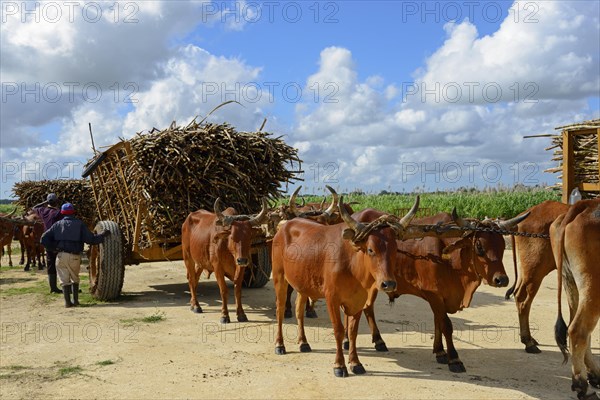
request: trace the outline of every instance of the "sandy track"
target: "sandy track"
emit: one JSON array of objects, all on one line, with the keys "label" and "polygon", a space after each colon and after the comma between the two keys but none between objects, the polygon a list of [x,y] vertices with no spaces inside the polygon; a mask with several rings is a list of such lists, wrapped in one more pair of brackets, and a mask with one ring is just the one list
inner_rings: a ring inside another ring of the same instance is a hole
[{"label": "sandy track", "polygon": [[[359,354],[368,374],[341,379],[333,377],[334,341],[324,302],[318,302],[319,319],[307,320],[307,337],[313,349],[312,353],[300,354],[296,343],[295,319],[289,320],[285,326],[287,356],[274,355],[274,293],[271,281],[265,288],[244,290],[243,294],[248,323],[219,324],[220,303],[216,281],[202,279],[198,290],[205,313],[197,315],[188,310],[189,293],[182,262],[128,266],[123,291],[125,295],[122,301],[72,309],[63,308],[62,295],[52,297],[32,294],[6,296],[7,288],[32,285],[46,278],[44,273],[31,274],[3,268],[0,273],[0,395],[3,399],[22,398],[229,398],[252,399],[279,398],[497,399],[554,399],[577,398],[570,391],[570,367],[561,365],[562,357],[553,340],[553,326],[556,314],[556,274],[552,273],[546,278],[534,303],[531,319],[542,353],[536,356],[525,353],[519,339],[515,304],[503,298],[505,290],[482,286],[475,295],[471,308],[451,316],[455,329],[455,344],[468,372],[463,374],[451,373],[445,365],[436,364],[432,351],[433,318],[427,303],[413,296],[402,296],[391,308],[383,295],[378,299],[376,310],[380,328],[390,350],[380,354],[372,348],[366,322],[362,321],[358,338]],[[593,336],[593,352],[599,355],[600,333],[597,329]],[[508,251],[504,261],[513,284],[512,262]],[[159,323],[141,322],[142,317],[161,316]]]}]

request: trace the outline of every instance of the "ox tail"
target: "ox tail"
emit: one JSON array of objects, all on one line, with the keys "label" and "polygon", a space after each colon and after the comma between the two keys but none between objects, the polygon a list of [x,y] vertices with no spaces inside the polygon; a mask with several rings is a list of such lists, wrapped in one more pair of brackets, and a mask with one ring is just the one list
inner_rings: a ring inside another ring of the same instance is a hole
[{"label": "ox tail", "polygon": [[563,356],[563,365],[568,362],[569,354],[567,343],[567,326],[563,318],[562,313],[561,294],[562,296],[563,264],[564,240],[564,229],[558,228],[555,235],[560,235],[556,248],[557,249],[553,249],[557,268],[558,292],[557,296],[558,304],[558,313],[555,325],[555,340]]},{"label": "ox tail", "polygon": [[516,247],[516,243],[515,236],[511,234],[511,242],[513,259],[514,269],[514,280],[513,284],[507,291],[505,295],[505,300],[509,300],[512,295],[514,295],[514,290],[515,292],[516,285],[518,278],[518,269],[517,264]]},{"label": "ox tail", "polygon": [[562,316],[559,311],[559,315],[555,324],[555,339],[557,344],[563,355],[563,364],[567,363],[569,356],[569,352],[567,344],[567,332],[568,328]]}]

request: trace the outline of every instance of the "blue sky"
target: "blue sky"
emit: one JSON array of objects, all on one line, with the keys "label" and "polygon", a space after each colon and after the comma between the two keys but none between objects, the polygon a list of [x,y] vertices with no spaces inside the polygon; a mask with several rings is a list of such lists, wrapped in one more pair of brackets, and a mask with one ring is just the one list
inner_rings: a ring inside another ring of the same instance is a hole
[{"label": "blue sky", "polygon": [[341,190],[396,191],[428,190],[505,185],[554,183],[557,176],[542,171],[553,166],[548,139],[523,139],[523,135],[554,132],[554,127],[599,116],[600,68],[600,14],[598,1],[506,1],[428,2],[402,1],[214,2],[104,1],[82,3],[2,1],[1,6],[0,70],[2,89],[0,116],[1,198],[9,198],[15,181],[80,177],[81,167],[91,156],[87,122],[92,122],[96,146],[107,146],[143,130],[166,127],[174,120],[184,124],[196,115],[204,115],[223,100],[236,99],[245,105],[223,107],[210,117],[215,122],[229,121],[240,130],[254,130],[268,117],[267,131],[286,135],[286,142],[298,148],[307,172],[304,187],[307,192],[322,192],[326,183]]},{"label": "blue sky", "polygon": [[[482,35],[494,32],[508,13],[511,2],[479,2],[475,4],[453,3],[449,6],[441,2],[431,2],[423,7],[420,2],[372,1],[320,2],[307,1],[286,3],[295,4],[284,9],[285,3],[278,3],[264,9],[260,18],[250,15],[251,7],[245,9],[241,2],[236,2],[241,11],[239,21],[248,21],[242,32],[229,29],[226,23],[208,27],[202,24],[184,39],[188,42],[203,48],[214,54],[240,58],[252,65],[262,65],[269,80],[280,82],[301,82],[314,71],[318,61],[316,57],[324,47],[337,46],[349,49],[356,60],[359,79],[363,80],[372,75],[381,76],[391,82],[413,82],[411,74],[422,65],[424,60],[443,44],[445,38],[444,24],[451,21],[450,17],[460,16],[458,23],[472,16],[472,21]],[[293,118],[291,107],[278,107],[276,106],[277,115]],[[233,22],[237,18],[231,14],[225,14],[220,21]],[[217,7],[222,9],[225,2],[217,2]],[[302,15],[298,17],[297,10],[301,10]]]}]

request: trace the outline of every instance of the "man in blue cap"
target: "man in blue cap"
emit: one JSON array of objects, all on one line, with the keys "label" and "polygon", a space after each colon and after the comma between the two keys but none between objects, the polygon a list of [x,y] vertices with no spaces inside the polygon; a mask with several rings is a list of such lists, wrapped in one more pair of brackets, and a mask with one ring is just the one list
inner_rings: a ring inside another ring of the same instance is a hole
[{"label": "man in blue cap", "polygon": [[[99,244],[103,242],[104,238],[111,233],[107,229],[99,234],[93,234],[81,220],[75,217],[75,211],[74,206],[70,203],[64,203],[61,208],[61,212],[63,219],[55,223],[42,235],[41,242],[48,250],[53,250],[57,252],[57,259],[56,266],[58,277],[61,283],[65,300],[65,307],[79,306],[78,296],[79,288],[79,276],[81,261],[81,253],[84,247],[84,243],[91,244]],[[73,302],[70,298],[71,292],[73,295]]]},{"label": "man in blue cap", "polygon": [[[59,205],[58,196],[54,193],[49,193],[45,202],[35,205],[33,209],[43,221],[44,227],[44,231],[46,231],[56,222],[63,218]],[[48,279],[51,293],[63,293],[57,286],[57,280],[56,263],[57,253],[54,251],[46,250],[47,270]]]}]

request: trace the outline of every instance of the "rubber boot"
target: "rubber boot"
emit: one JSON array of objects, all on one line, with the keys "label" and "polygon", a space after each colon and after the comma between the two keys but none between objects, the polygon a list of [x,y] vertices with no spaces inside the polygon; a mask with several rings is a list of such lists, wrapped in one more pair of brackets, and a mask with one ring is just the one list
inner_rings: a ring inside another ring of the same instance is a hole
[{"label": "rubber boot", "polygon": [[57,285],[57,275],[55,274],[50,274],[49,273],[48,278],[50,289],[50,293],[62,293],[62,290],[59,289]]},{"label": "rubber boot", "polygon": [[73,302],[72,304],[70,299],[71,291],[71,285],[64,285],[63,287],[63,291],[65,302],[65,307],[68,308],[72,307],[74,306]]},{"label": "rubber boot", "polygon": [[78,306],[80,305],[78,300],[79,288],[79,283],[73,283],[72,287],[73,289],[73,304],[74,306]]}]

